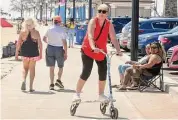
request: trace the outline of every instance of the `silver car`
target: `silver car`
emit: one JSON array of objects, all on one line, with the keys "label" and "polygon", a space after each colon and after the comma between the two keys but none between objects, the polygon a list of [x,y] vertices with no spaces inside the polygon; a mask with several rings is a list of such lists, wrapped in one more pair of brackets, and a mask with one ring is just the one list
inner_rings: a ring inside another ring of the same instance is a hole
[{"label": "silver car", "polygon": [[[130,22],[124,26],[120,35],[119,41],[120,39],[120,45],[123,49],[127,50],[129,48],[127,47],[128,41],[131,37],[131,22]],[[139,17],[139,21],[145,20],[146,19],[140,18]]]}]

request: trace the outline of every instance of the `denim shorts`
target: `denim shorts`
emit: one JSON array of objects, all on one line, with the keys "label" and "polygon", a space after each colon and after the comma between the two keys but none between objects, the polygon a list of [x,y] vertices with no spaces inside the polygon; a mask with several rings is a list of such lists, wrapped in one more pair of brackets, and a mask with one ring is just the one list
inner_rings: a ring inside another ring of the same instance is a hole
[{"label": "denim shorts", "polygon": [[118,69],[120,74],[124,74],[126,69],[132,66],[129,64],[125,64],[123,65],[119,65]]},{"label": "denim shorts", "polygon": [[59,68],[63,68],[64,64],[64,52],[63,47],[60,47],[48,45],[46,49],[46,65],[50,67],[55,66],[55,62],[57,61],[57,64]]}]

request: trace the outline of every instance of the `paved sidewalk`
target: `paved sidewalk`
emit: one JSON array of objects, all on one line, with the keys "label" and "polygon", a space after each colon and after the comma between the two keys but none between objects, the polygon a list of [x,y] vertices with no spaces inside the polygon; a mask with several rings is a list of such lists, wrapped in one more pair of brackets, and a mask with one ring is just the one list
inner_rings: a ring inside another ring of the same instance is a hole
[{"label": "paved sidewalk", "polygon": [[[97,69],[95,62],[94,67],[91,75],[83,91],[82,98],[83,102],[81,104],[78,108],[75,117],[70,116],[70,111],[69,111],[76,84],[77,81],[82,69],[80,55],[80,49],[76,48],[73,49],[69,49],[68,58],[65,64],[64,73],[62,79],[65,86],[65,90],[49,91],[49,70],[45,65],[45,61],[44,59],[38,62],[36,68],[36,76],[34,84],[35,91],[34,93],[24,92],[21,91],[20,88],[22,80],[21,74],[22,68],[22,64],[15,66],[11,74],[1,80],[1,118],[4,119],[109,119],[108,115],[104,116],[100,113],[99,107],[99,103],[95,102],[98,97],[97,93],[98,89],[97,82],[98,84],[97,78],[98,80]],[[178,99],[172,98],[169,94],[155,91],[141,93],[137,91],[128,91],[126,92],[114,92],[113,94],[116,101],[115,105],[119,110],[119,119],[124,119],[178,119],[178,111],[177,113],[178,105]],[[119,82],[119,76],[117,70],[118,64],[122,64],[125,58],[118,57],[114,56],[112,60],[112,66],[111,70],[112,74],[112,83],[115,84]],[[108,87],[105,92],[108,93]],[[109,113],[107,110],[107,114]]]}]

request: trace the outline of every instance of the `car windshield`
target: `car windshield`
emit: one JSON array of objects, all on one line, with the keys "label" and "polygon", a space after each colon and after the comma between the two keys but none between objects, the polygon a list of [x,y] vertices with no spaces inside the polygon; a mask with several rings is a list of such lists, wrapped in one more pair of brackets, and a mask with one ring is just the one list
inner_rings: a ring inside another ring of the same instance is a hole
[{"label": "car windshield", "polygon": [[175,27],[169,31],[169,32],[173,33],[178,32],[178,26],[176,27]]},{"label": "car windshield", "polygon": [[[125,25],[124,28],[126,30],[127,30],[131,29],[132,21],[131,21]],[[140,27],[142,23],[142,21],[146,20],[143,18],[139,18],[139,26],[137,27]]]}]

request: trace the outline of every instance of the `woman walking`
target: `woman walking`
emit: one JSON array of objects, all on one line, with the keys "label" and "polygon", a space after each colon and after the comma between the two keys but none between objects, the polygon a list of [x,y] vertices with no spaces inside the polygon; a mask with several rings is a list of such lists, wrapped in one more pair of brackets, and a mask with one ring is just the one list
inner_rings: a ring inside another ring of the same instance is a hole
[{"label": "woman walking", "polygon": [[26,19],[23,24],[23,28],[19,35],[18,44],[17,42],[16,56],[15,54],[16,60],[18,60],[18,56],[19,52],[20,51],[23,58],[23,80],[21,88],[21,90],[26,90],[26,80],[28,72],[29,70],[30,74],[30,80],[29,91],[32,92],[34,91],[33,87],[33,83],[35,75],[35,71],[36,61],[40,60],[42,57],[42,45],[41,38],[39,33],[40,32],[35,29],[35,21],[33,19],[29,18],[30,19]]},{"label": "woman walking", "polygon": [[67,26],[69,30],[68,30],[69,44],[69,48],[73,48],[73,44],[75,43],[73,43],[74,41],[75,25],[74,20],[73,18],[70,18],[69,24]]}]

